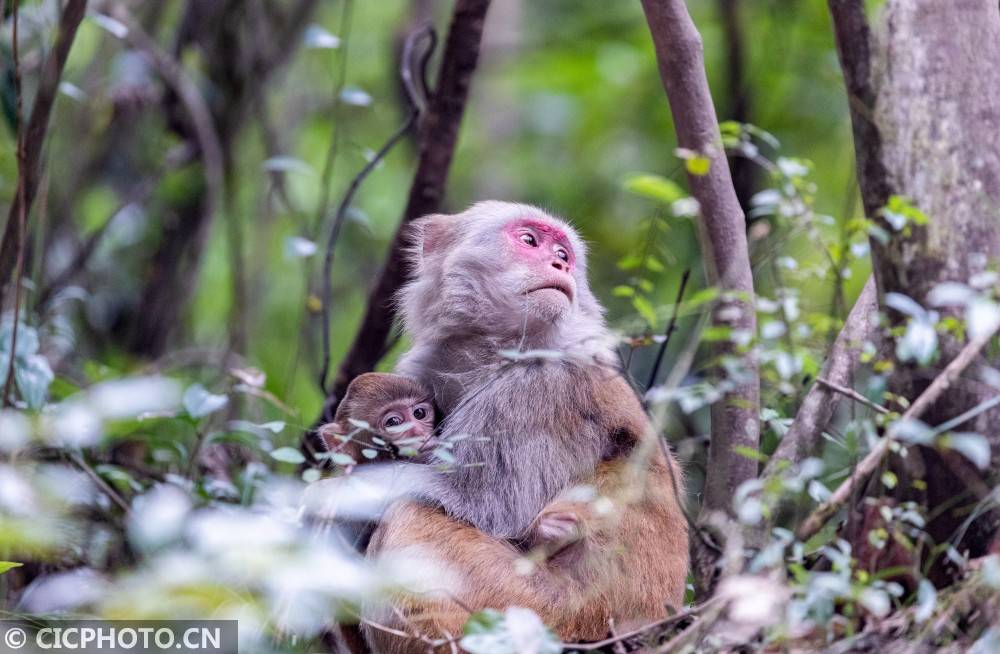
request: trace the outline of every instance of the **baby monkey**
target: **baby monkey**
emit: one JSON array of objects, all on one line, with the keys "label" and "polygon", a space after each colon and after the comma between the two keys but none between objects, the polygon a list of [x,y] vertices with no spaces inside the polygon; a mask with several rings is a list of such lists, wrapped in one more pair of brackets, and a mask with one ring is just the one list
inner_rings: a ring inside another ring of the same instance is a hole
[{"label": "baby monkey", "polygon": [[[345,454],[351,457],[357,464],[406,457],[415,462],[425,462],[436,444],[434,433],[436,413],[430,391],[417,382],[401,375],[386,373],[364,373],[353,380],[338,408],[334,421],[321,427],[318,432],[327,451]],[[360,427],[366,423],[369,428]]]},{"label": "baby monkey", "polygon": [[[353,380],[337,410],[334,421],[321,427],[318,432],[327,450],[348,455],[355,463],[344,466],[350,473],[355,465],[395,459],[424,464],[435,462],[434,451],[442,445],[435,436],[436,412],[431,391],[418,382],[402,375],[387,373],[364,373]],[[577,503],[556,498],[542,510],[520,545],[552,557],[561,553],[581,538],[582,507]]]}]

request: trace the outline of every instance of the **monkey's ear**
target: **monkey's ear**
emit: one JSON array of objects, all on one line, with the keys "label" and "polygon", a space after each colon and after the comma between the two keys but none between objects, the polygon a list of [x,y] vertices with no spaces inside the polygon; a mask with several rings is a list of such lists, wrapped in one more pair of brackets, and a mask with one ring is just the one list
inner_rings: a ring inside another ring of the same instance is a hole
[{"label": "monkey's ear", "polygon": [[456,216],[443,214],[432,214],[422,217],[413,223],[414,231],[413,243],[418,254],[422,257],[432,256],[437,253],[444,251],[457,241],[458,235]]},{"label": "monkey's ear", "polygon": [[345,432],[342,425],[338,421],[334,421],[325,424],[317,428],[316,433],[321,436],[333,438],[336,435],[343,435]]},{"label": "monkey's ear", "polygon": [[330,422],[319,427],[316,432],[323,443],[326,451],[329,451],[343,443],[338,436],[343,436],[350,432],[344,429],[342,425],[337,422]]}]

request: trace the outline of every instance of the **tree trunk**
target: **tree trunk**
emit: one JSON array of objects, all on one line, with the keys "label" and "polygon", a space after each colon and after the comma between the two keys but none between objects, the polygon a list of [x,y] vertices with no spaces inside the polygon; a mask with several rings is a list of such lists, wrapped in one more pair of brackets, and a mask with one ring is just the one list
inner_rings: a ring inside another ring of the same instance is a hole
[{"label": "tree trunk", "polygon": [[[829,0],[851,102],[860,182],[867,212],[890,236],[888,243],[872,238],[873,264],[881,304],[888,292],[901,293],[926,306],[928,293],[943,281],[965,283],[1000,259],[1000,119],[1000,25],[1000,8],[995,0],[888,0],[877,39],[869,37],[862,0]],[[928,531],[938,544],[951,537],[977,498],[970,490],[982,482],[979,472],[963,457],[920,447],[918,455],[893,463],[911,479],[922,478],[927,484],[926,494],[919,496],[905,483],[898,484],[900,498],[922,500],[930,511],[948,506],[928,524]],[[927,411],[923,419],[930,425],[942,424],[997,393],[996,389],[970,379],[977,376],[975,363],[969,374]],[[930,217],[926,225],[909,224],[898,232],[877,211],[892,190]],[[897,360],[889,389],[911,401],[931,382],[934,372]],[[1000,449],[999,413],[994,409],[956,428],[977,431],[990,438],[995,466]],[[933,365],[938,371],[954,358],[966,339],[940,333],[940,354]],[[983,530],[971,529],[964,543],[975,554],[982,550],[990,525],[980,521]],[[889,310],[891,321],[903,324],[906,317]]]},{"label": "tree trunk", "polygon": [[[688,174],[689,187],[700,206],[699,235],[707,279],[723,293],[713,313],[713,324],[756,335],[754,289],[745,229],[744,215],[735,192],[728,164],[722,148],[718,122],[705,71],[701,38],[682,0],[641,0],[653,40],[661,78],[669,102],[679,146],[697,152],[710,159],[710,170],[704,175]],[[716,514],[734,515],[732,500],[737,489],[743,482],[757,478],[757,462],[740,453],[740,447],[755,452],[759,446],[759,379],[756,361],[752,354],[742,355],[732,341],[721,341],[715,345],[713,354],[719,358],[740,357],[743,368],[739,377],[726,378],[720,373],[716,382],[725,385],[723,396],[711,406],[711,435],[701,517],[706,520]],[[692,556],[695,580],[701,594],[706,593],[714,582],[715,554],[699,549],[703,540],[694,538]]]}]

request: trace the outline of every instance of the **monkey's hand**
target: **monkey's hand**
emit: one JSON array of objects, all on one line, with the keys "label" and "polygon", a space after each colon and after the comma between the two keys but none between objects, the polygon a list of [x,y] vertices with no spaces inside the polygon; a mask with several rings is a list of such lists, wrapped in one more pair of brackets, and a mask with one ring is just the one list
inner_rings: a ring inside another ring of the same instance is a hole
[{"label": "monkey's hand", "polygon": [[588,503],[563,500],[556,499],[542,509],[539,515],[535,520],[529,533],[526,543],[529,549],[541,548],[547,556],[553,556],[581,540],[584,536],[584,525],[590,510]]}]

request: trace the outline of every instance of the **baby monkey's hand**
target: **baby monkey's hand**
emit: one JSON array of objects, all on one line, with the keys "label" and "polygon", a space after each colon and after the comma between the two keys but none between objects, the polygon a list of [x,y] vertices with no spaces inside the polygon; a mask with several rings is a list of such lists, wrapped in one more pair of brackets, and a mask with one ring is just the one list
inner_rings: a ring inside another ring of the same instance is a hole
[{"label": "baby monkey's hand", "polygon": [[589,503],[556,499],[542,509],[532,526],[526,542],[529,549],[542,548],[547,556],[552,556],[562,551],[581,540],[584,535],[584,524],[590,511]]}]

